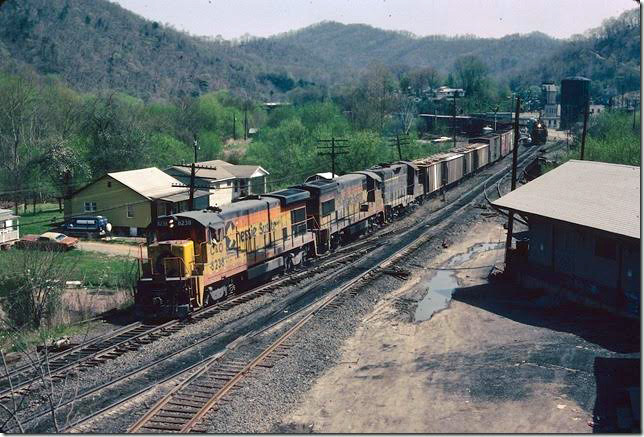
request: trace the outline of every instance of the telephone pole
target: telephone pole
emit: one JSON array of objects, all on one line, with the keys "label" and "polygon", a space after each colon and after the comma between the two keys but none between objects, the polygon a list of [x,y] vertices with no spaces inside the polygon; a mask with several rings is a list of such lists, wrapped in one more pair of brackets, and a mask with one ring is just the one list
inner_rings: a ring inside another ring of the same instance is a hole
[{"label": "telephone pole", "polygon": [[[189,185],[181,184],[172,184],[173,187],[188,188],[189,190],[189,210],[194,210],[194,196],[196,189],[210,190],[210,186],[196,186],[196,169],[207,169],[216,170],[217,167],[211,166],[198,165],[194,162],[189,165],[185,164],[178,164],[174,167],[179,167],[190,168],[190,181]],[[213,178],[208,178],[202,177],[202,179],[211,179]],[[196,149],[195,147],[195,160],[196,158]]]},{"label": "telephone pole", "polygon": [[456,148],[456,92],[454,92],[453,97],[453,147]]},{"label": "telephone pole", "polygon": [[232,124],[232,132],[233,140],[236,140],[236,117],[235,113],[233,113]]},{"label": "telephone pole", "polygon": [[[515,116],[514,125],[513,154],[512,159],[511,192],[516,188],[517,161],[518,157],[519,123],[520,105],[520,96],[517,95]],[[509,210],[508,219],[505,258],[506,270],[509,259],[509,254],[511,249],[513,232],[514,212],[513,210]]]},{"label": "telephone pole", "polygon": [[391,141],[390,146],[395,147],[393,146],[397,147],[398,154],[399,160],[403,160],[401,149],[401,146],[408,146],[409,144],[409,137],[406,135],[395,134],[397,135],[391,139]]},{"label": "telephone pole", "polygon": [[588,102],[587,104],[584,111],[584,119],[583,124],[582,139],[581,143],[580,160],[584,160],[585,144],[587,129],[587,125],[589,113],[589,109]]},{"label": "telephone pole", "polygon": [[343,139],[338,139],[333,137],[328,140],[318,140],[318,142],[323,143],[331,143],[328,145],[318,146],[318,150],[324,150],[317,153],[320,156],[330,156],[332,165],[332,177],[335,177],[336,173],[336,156],[343,155],[349,152],[345,150],[349,147],[346,145],[335,144],[341,142],[346,142],[349,140]]},{"label": "telephone pole", "polygon": [[245,105],[244,110],[244,140],[247,140],[248,128],[247,108]]},{"label": "telephone pole", "polygon": [[194,162],[195,164],[198,160],[197,153],[199,148],[198,145],[198,138],[196,133],[193,133],[193,139],[194,157]]}]

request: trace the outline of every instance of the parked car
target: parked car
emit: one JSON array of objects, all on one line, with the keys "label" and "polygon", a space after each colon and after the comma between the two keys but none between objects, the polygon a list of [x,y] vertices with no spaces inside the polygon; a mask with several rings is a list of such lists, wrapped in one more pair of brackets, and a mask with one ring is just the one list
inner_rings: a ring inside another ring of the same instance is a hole
[{"label": "parked car", "polygon": [[108,221],[106,217],[100,216],[80,216],[69,219],[57,229],[59,230],[67,235],[90,238],[100,238],[106,236],[111,232],[112,226]]},{"label": "parked car", "polygon": [[50,232],[46,232],[40,235],[27,235],[23,237],[15,244],[17,248],[26,249],[52,250],[59,251],[67,251],[76,248],[79,242],[79,238],[70,237],[62,233]]}]

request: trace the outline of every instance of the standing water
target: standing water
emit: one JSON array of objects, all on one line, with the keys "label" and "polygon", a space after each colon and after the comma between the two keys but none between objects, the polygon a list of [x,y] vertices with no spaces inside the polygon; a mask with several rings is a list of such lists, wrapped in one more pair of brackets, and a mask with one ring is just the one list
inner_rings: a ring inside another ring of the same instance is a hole
[{"label": "standing water", "polygon": [[428,280],[420,282],[419,286],[427,288],[427,293],[424,297],[418,304],[414,317],[414,321],[424,321],[430,319],[432,315],[448,306],[454,291],[458,286],[458,282],[453,269],[458,267],[473,258],[473,256],[484,251],[495,250],[503,247],[503,243],[479,243],[469,248],[465,253],[456,255],[451,258]]}]

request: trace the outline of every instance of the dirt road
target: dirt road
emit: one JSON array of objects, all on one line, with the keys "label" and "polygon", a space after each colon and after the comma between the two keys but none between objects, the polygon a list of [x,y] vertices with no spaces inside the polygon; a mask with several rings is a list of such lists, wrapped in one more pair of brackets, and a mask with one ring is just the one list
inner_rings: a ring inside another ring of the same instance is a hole
[{"label": "dirt road", "polygon": [[109,243],[97,241],[82,241],[78,243],[81,250],[98,252],[115,256],[126,256],[136,258],[140,257],[140,250],[143,251],[143,258],[147,257],[147,249],[144,245],[141,249],[137,246],[128,244]]},{"label": "dirt road", "polygon": [[[597,342],[597,332],[620,332],[593,317],[578,323],[570,320],[570,314],[582,314],[574,309],[564,309],[569,313],[559,314],[548,301],[526,298],[510,287],[489,284],[487,276],[493,264],[502,262],[503,250],[480,244],[502,242],[506,233],[499,224],[481,223],[474,227],[467,238],[451,247],[418,274],[378,304],[343,348],[341,362],[324,374],[303,397],[302,406],[283,419],[283,423],[322,433],[466,433],[471,432],[526,433],[591,433],[596,394],[594,364],[597,358],[620,355],[603,340]],[[455,279],[458,287],[449,306],[423,321],[413,319],[428,317],[426,309],[441,309]],[[462,270],[434,270],[429,268],[446,265]],[[426,293],[433,281],[438,290],[434,293]],[[475,247],[491,249],[473,253]],[[422,301],[417,307],[408,303]]]}]

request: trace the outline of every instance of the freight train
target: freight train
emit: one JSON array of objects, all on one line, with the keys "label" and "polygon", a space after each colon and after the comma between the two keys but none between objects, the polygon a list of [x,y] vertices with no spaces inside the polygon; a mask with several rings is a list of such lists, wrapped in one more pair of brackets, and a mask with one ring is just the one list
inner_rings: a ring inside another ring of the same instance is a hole
[{"label": "freight train", "polygon": [[264,281],[276,273],[287,272],[302,264],[305,260],[333,250],[343,243],[393,220],[412,203],[418,203],[456,184],[465,177],[499,160],[513,150],[513,134],[512,130],[496,134],[489,134],[453,151],[416,160],[380,164],[365,170],[353,172],[331,179],[319,179],[274,192],[244,198],[228,205],[158,217],[148,228],[148,258],[141,261],[141,276],[137,284],[135,304],[140,315],[158,318],[173,317],[184,318],[194,311],[225,298],[250,281]]}]

